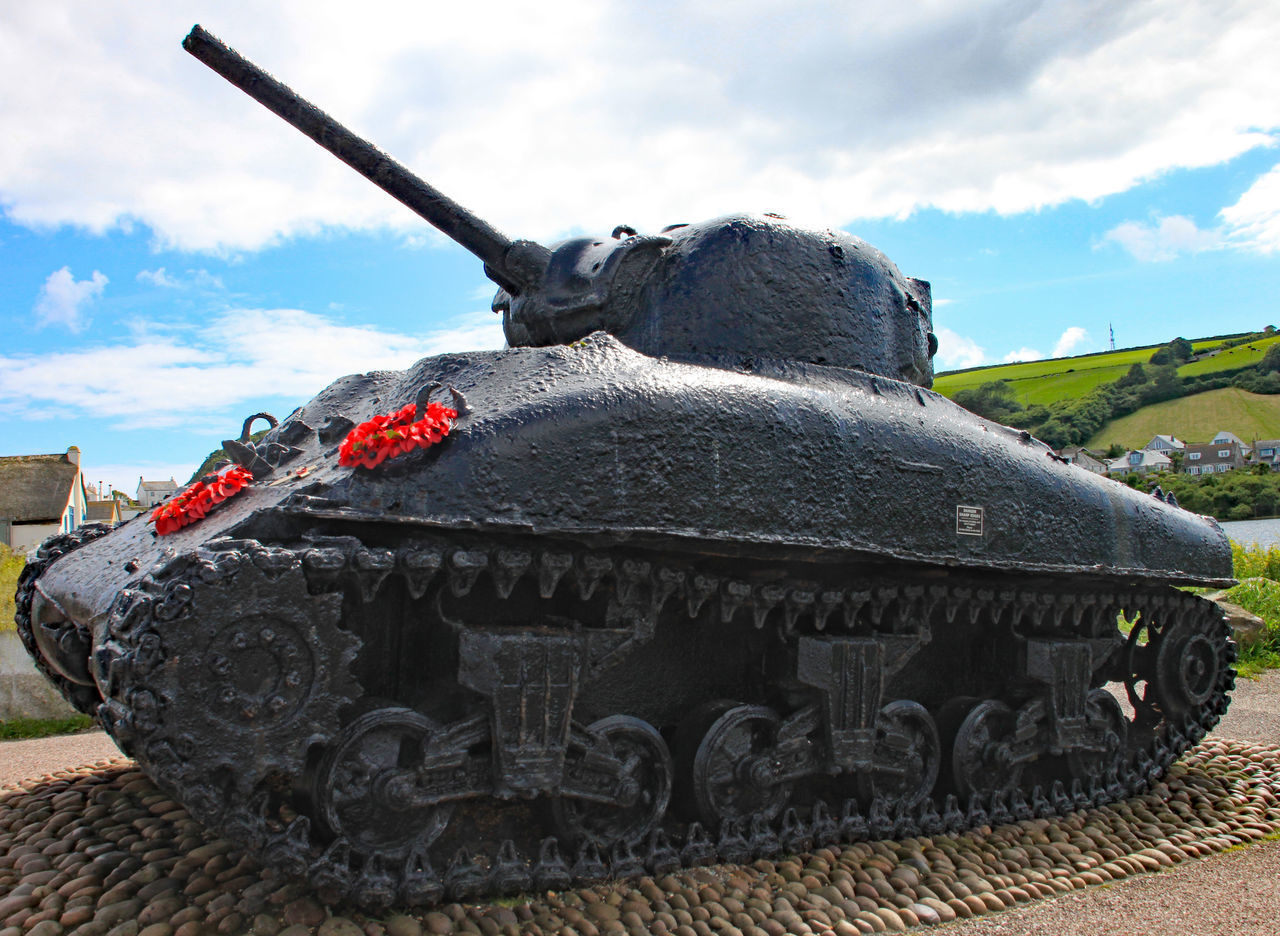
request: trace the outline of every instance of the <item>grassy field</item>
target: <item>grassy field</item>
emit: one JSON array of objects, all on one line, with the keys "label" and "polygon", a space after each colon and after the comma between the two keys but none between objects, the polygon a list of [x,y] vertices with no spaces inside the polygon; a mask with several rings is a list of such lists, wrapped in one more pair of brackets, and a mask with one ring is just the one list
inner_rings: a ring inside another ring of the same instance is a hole
[{"label": "grassy field", "polygon": [[1021,393],[1033,384],[1046,379],[1072,378],[1076,380],[1095,371],[1105,371],[1108,376],[1095,380],[1090,386],[1122,376],[1133,363],[1147,362],[1157,346],[1122,351],[1107,352],[1062,359],[1036,361],[996,366],[943,374],[935,377],[934,390],[949,396],[962,389],[974,388],[988,382],[1007,379]]},{"label": "grassy field", "polygon": [[1151,405],[1106,425],[1086,443],[1086,447],[1102,451],[1115,442],[1127,448],[1137,448],[1147,444],[1155,434],[1171,434],[1186,442],[1207,442],[1219,431],[1227,429],[1247,442],[1254,438],[1280,439],[1280,396],[1260,395],[1231,387]]},{"label": "grassy field", "polygon": [[[1098,385],[1116,380],[1124,375],[1134,363],[1146,364],[1159,345],[1097,353],[1068,358],[999,365],[937,375],[933,389],[951,398],[959,390],[975,388],[990,381],[1009,380],[1023,406],[1082,396]],[[1280,340],[1279,336],[1251,345],[1262,349],[1255,354],[1244,346],[1183,367],[1179,373],[1205,373],[1244,366],[1262,359],[1266,343]],[[1200,352],[1217,347],[1223,338],[1192,341],[1193,350]],[[1191,371],[1186,369],[1202,365],[1202,369]]]},{"label": "grassy field", "polygon": [[1269,347],[1280,340],[1280,335],[1261,339],[1223,351],[1211,357],[1189,363],[1179,368],[1178,372],[1180,376],[1191,376],[1237,369],[1258,364],[1261,361]]}]

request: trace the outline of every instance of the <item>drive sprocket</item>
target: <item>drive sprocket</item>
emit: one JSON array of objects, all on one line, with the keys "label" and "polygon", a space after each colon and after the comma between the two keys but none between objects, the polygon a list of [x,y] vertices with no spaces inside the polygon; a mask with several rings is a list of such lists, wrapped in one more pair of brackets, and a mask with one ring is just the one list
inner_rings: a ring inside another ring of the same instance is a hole
[{"label": "drive sprocket", "polygon": [[104,727],[163,782],[176,786],[202,819],[224,825],[260,825],[261,804],[245,805],[266,789],[281,790],[298,779],[312,744],[337,734],[340,708],[359,697],[360,689],[350,670],[361,641],[340,626],[341,595],[310,595],[300,559],[291,550],[249,542],[242,547],[179,557],[157,575],[121,592],[111,609],[108,635],[95,656],[96,675],[108,698],[101,711]]}]

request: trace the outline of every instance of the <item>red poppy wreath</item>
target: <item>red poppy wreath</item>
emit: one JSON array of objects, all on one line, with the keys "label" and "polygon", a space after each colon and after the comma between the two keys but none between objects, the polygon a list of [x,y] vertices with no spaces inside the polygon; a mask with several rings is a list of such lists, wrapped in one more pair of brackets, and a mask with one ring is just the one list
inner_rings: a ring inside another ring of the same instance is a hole
[{"label": "red poppy wreath", "polygon": [[448,435],[458,414],[456,410],[439,403],[427,403],[421,418],[414,419],[418,414],[418,405],[411,402],[393,414],[378,415],[351,430],[339,447],[339,465],[374,468],[385,460],[410,452],[417,448],[426,448],[440,441]]},{"label": "red poppy wreath", "polygon": [[213,507],[238,493],[253,480],[253,475],[240,465],[234,465],[190,485],[154,510],[151,516],[157,535],[168,535],[205,517]]}]

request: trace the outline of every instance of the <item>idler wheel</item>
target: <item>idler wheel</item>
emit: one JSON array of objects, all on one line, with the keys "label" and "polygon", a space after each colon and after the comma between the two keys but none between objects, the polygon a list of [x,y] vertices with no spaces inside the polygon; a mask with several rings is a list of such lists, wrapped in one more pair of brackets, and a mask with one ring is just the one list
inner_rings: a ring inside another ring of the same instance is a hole
[{"label": "idler wheel", "polygon": [[1095,687],[1087,696],[1085,708],[1087,723],[1102,730],[1105,750],[1077,750],[1067,752],[1067,762],[1072,776],[1087,784],[1090,778],[1096,777],[1101,780],[1109,769],[1119,770],[1126,756],[1129,723],[1119,702],[1109,691]]},{"label": "idler wheel", "polygon": [[641,719],[624,715],[614,715],[598,720],[587,727],[590,733],[604,738],[613,754],[623,765],[621,786],[624,802],[615,806],[566,796],[552,800],[550,808],[552,822],[558,834],[574,842],[590,842],[601,848],[608,848],[617,843],[633,843],[646,839],[663,819],[671,796],[673,777],[672,759],[665,741],[654,727]]},{"label": "idler wheel", "polygon": [[1134,622],[1127,638],[1123,656],[1124,682],[1129,703],[1135,709],[1135,722],[1140,726],[1149,728],[1161,722],[1161,713],[1156,711],[1157,695],[1153,683],[1156,679],[1156,648],[1152,644],[1160,639],[1158,633],[1151,625],[1145,614],[1140,614]]},{"label": "idler wheel", "polygon": [[452,805],[422,805],[415,802],[415,767],[422,762],[425,745],[438,727],[430,718],[406,708],[383,708],[366,713],[348,725],[323,757],[313,779],[312,794],[319,820],[335,838],[345,838],[351,847],[367,856],[402,858],[417,847],[424,850],[445,830],[453,810]]},{"label": "idler wheel", "polygon": [[1194,630],[1188,622],[1165,632],[1161,637],[1156,658],[1156,691],[1160,706],[1167,719],[1175,719],[1204,705],[1214,693],[1223,665],[1218,644],[1208,636]]},{"label": "idler wheel", "polygon": [[691,784],[696,815],[708,828],[717,828],[724,820],[748,820],[757,814],[771,820],[781,814],[791,796],[791,784],[774,780],[769,754],[776,745],[780,721],[778,715],[766,706],[739,705],[731,708],[713,722],[702,739],[693,758]]},{"label": "idler wheel", "polygon": [[995,791],[1011,792],[1019,786],[1023,766],[1009,758],[1008,742],[1012,740],[1015,724],[1015,713],[1006,703],[989,698],[973,708],[958,730],[952,754],[952,769],[957,793],[963,800],[976,793],[985,802]]},{"label": "idler wheel", "polygon": [[881,708],[877,724],[873,770],[858,775],[858,793],[867,802],[881,796],[910,807],[916,806],[931,793],[938,777],[941,761],[941,746],[938,729],[933,719],[921,704],[909,700],[897,700]]}]

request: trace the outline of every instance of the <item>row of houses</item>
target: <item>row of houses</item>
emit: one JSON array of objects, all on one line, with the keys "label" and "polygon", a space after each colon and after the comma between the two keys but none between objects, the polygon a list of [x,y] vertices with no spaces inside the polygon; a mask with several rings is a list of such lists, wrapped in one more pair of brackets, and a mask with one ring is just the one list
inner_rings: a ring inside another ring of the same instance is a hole
[{"label": "row of houses", "polygon": [[1264,463],[1274,470],[1280,465],[1280,439],[1258,440],[1246,443],[1230,432],[1223,431],[1218,433],[1207,443],[1188,443],[1169,435],[1157,435],[1141,449],[1130,450],[1116,459],[1108,459],[1079,446],[1064,449],[1059,453],[1069,461],[1095,473],[1113,476],[1132,474],[1143,475],[1175,471],[1190,475],[1208,475]]},{"label": "row of houses", "polygon": [[135,499],[92,497],[93,489],[85,482],[80,449],[73,445],[64,453],[0,457],[0,542],[18,552],[28,552],[53,534],[72,531],[87,523],[117,523],[150,509],[178,490],[175,481],[147,482],[140,477]]}]

